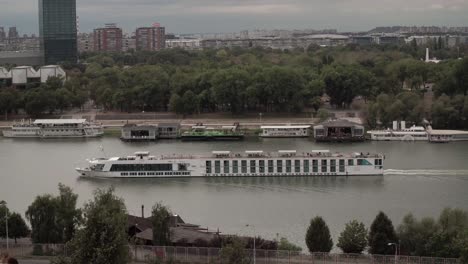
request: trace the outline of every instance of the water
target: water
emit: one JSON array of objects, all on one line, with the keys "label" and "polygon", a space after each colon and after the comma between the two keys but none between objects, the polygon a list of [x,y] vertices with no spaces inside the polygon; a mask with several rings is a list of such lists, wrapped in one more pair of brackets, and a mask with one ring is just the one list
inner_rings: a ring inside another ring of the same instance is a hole
[{"label": "water", "polygon": [[[80,205],[88,200],[96,188],[114,186],[118,195],[124,198],[130,213],[141,215],[141,205],[145,204],[145,215],[149,216],[150,208],[156,201],[161,201],[188,222],[202,225],[214,230],[219,228],[221,232],[251,235],[255,234],[270,239],[283,236],[305,248],[304,237],[310,219],[317,215],[323,216],[331,229],[335,242],[345,223],[353,219],[363,221],[368,227],[379,210],[384,210],[397,225],[406,213],[412,212],[417,216],[437,216],[444,207],[457,207],[468,211],[468,142],[443,144],[392,142],[372,142],[349,144],[318,144],[306,139],[257,139],[241,142],[196,142],[162,141],[154,143],[125,143],[115,138],[83,140],[26,140],[0,138],[0,200],[6,200],[10,208],[23,214],[36,195],[57,192],[57,184],[61,182],[72,187],[79,195]],[[78,178],[74,168],[81,165],[86,158],[102,156],[99,148],[102,144],[108,156],[128,155],[136,151],[148,150],[154,154],[165,153],[207,153],[213,150],[226,150],[237,151],[254,150],[275,151],[281,149],[296,149],[300,152],[315,149],[326,149],[345,152],[380,152],[386,155],[385,176],[351,177],[309,177],[243,178],[146,179],[104,180],[87,180]],[[244,227],[248,224],[254,227]]]}]

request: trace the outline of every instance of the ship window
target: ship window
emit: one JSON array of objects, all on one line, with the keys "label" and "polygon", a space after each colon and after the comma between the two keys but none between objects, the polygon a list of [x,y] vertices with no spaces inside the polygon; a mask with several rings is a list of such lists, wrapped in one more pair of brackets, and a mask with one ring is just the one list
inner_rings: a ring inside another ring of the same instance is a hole
[{"label": "ship window", "polygon": [[277,160],[277,173],[282,173],[283,171],[283,161],[281,160]]},{"label": "ship window", "polygon": [[301,168],[300,167],[300,160],[295,160],[294,164],[295,162],[295,172],[298,173],[299,173]]},{"label": "ship window", "polygon": [[173,168],[172,164],[113,164],[110,169],[110,171],[171,171],[174,169]]},{"label": "ship window", "polygon": [[352,159],[348,159],[348,166],[354,166],[354,160]]},{"label": "ship window", "polygon": [[259,172],[261,173],[265,173],[265,160],[259,160]]},{"label": "ship window", "polygon": [[286,173],[290,173],[291,171],[292,161],[290,160],[286,160]]},{"label": "ship window", "polygon": [[229,171],[229,162],[230,161],[226,160],[224,161],[223,162],[223,167],[224,167],[223,169],[224,173],[229,173],[230,169]]},{"label": "ship window", "polygon": [[246,160],[242,160],[241,163],[241,173],[247,173],[247,162]]},{"label": "ship window", "polygon": [[187,169],[187,164],[178,164],[178,171],[186,171]]},{"label": "ship window", "polygon": [[323,159],[325,160],[321,160],[321,172],[327,172],[327,160]]},{"label": "ship window", "polygon": [[255,173],[256,171],[256,162],[255,160],[251,160],[250,163],[250,173]]},{"label": "ship window", "polygon": [[304,165],[304,173],[308,173],[309,171],[309,160],[305,160],[303,161]]},{"label": "ship window", "polygon": [[357,161],[357,165],[359,166],[363,166],[372,165],[370,162],[365,159],[358,159]]},{"label": "ship window", "polygon": [[274,161],[272,160],[268,160],[268,171],[269,173],[273,173],[274,171]]},{"label": "ship window", "polygon": [[215,173],[220,173],[221,170],[220,165],[220,161],[218,160],[216,161],[215,162]]},{"label": "ship window", "polygon": [[335,171],[336,173],[336,160],[332,159],[334,160],[330,160],[330,172],[334,173]]},{"label": "ship window", "polygon": [[238,161],[236,160],[234,160],[232,165],[232,169],[233,173],[238,173]]},{"label": "ship window", "polygon": [[316,172],[314,173],[318,172],[318,160],[312,160],[313,170],[313,172]]},{"label": "ship window", "polygon": [[344,159],[340,159],[339,162],[339,171],[341,172],[345,172],[345,161]]},{"label": "ship window", "polygon": [[206,161],[206,173],[208,174],[212,173],[212,167],[211,169],[212,164],[211,166],[211,161]]}]

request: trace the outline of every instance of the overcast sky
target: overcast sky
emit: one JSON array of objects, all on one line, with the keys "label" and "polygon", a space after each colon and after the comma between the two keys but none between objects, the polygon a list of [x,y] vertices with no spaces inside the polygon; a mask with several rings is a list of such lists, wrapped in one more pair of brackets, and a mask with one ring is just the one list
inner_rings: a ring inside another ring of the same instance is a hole
[{"label": "overcast sky", "polygon": [[[302,29],[311,28],[316,29],[335,28],[341,31],[352,31],[369,30],[375,26],[406,25],[431,25],[468,26],[468,0],[77,0],[77,11],[79,18],[81,32],[87,32],[105,23],[114,22],[123,27],[125,31],[132,31],[138,26],[150,25],[154,22],[159,22],[166,27],[166,32],[181,33],[236,32],[247,29],[263,28],[268,29]],[[38,0],[0,0],[0,26],[9,26],[16,25],[21,33],[38,33]]]}]

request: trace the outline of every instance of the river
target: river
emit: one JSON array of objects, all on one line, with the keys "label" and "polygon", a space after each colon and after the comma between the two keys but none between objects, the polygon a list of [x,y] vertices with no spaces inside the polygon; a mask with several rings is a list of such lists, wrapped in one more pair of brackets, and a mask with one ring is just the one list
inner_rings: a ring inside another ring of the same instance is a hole
[{"label": "river", "polygon": [[[283,236],[305,248],[304,236],[310,219],[318,215],[323,216],[330,228],[335,242],[345,223],[353,219],[363,221],[368,227],[380,209],[388,214],[396,226],[400,223],[404,215],[411,212],[418,216],[437,216],[444,207],[455,207],[468,210],[468,142],[441,144],[432,144],[425,142],[371,142],[347,144],[319,144],[307,139],[252,139],[241,142],[198,142],[162,141],[150,143],[125,143],[116,138],[106,137],[101,139],[73,140],[0,139],[0,200],[7,200],[10,209],[23,214],[36,195],[47,193],[57,193],[57,184],[61,182],[72,187],[79,196],[80,205],[90,199],[95,188],[114,186],[118,195],[124,197],[129,213],[141,215],[141,205],[145,204],[145,215],[149,216],[151,205],[160,200],[186,221],[226,233],[257,235],[270,239]],[[154,154],[189,153],[197,154],[208,153],[214,150],[228,150],[242,152],[246,150],[275,151],[281,149],[295,149],[299,152],[315,149],[326,149],[343,152],[380,152],[386,155],[385,176],[349,177],[287,177],[265,178],[215,178],[169,179],[91,180],[78,178],[74,168],[82,164],[86,158],[103,156],[99,146],[104,146],[105,153],[109,156],[129,155],[136,151],[150,151]]]}]

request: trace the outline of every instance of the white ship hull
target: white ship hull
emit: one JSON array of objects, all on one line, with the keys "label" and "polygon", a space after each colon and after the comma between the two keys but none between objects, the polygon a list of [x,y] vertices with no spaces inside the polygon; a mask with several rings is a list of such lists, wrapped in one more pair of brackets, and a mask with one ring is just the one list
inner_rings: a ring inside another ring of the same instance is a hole
[{"label": "white ship hull", "polygon": [[366,155],[342,156],[338,155],[325,157],[319,156],[263,157],[241,157],[237,156],[222,158],[209,157],[199,158],[192,157],[186,158],[153,158],[147,159],[139,158],[128,160],[116,158],[91,160],[89,168],[75,168],[81,177],[104,178],[167,178],[190,177],[260,177],[283,176],[343,176],[366,175],[383,175],[384,170],[383,165],[384,156],[380,155]]},{"label": "white ship hull", "polygon": [[54,120],[37,120],[33,123],[21,123],[13,125],[10,130],[3,130],[3,136],[7,138],[89,138],[98,137],[104,135],[102,125],[88,123],[83,119],[56,119]]}]

